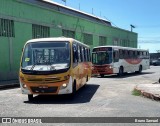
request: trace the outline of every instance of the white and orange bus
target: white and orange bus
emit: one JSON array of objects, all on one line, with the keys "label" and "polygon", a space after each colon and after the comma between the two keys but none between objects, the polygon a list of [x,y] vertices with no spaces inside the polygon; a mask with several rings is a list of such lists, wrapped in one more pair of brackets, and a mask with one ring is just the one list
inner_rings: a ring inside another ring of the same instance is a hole
[{"label": "white and orange bus", "polygon": [[140,49],[126,47],[116,46],[101,46],[93,48],[92,55],[92,59],[93,67],[92,74],[97,74],[101,76],[102,77],[104,77],[104,75],[113,74],[117,74],[120,76],[121,76],[125,73],[130,72],[134,72],[141,73],[142,71],[150,68],[149,61],[149,54],[148,50],[144,50]]},{"label": "white and orange bus", "polygon": [[19,74],[20,86],[23,94],[28,94],[28,100],[33,100],[33,95],[36,94],[58,94],[73,94],[84,85],[85,85],[88,80],[90,79],[91,75],[91,70],[92,66],[89,46],[86,45],[74,39],[70,38],[58,37],[60,38],[48,38],[34,39],[27,41],[24,47],[22,54],[20,70]]}]

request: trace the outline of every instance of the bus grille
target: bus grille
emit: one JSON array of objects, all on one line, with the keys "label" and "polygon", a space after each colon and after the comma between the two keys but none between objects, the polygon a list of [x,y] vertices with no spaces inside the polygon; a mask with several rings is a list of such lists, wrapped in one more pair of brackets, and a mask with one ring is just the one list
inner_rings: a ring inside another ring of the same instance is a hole
[{"label": "bus grille", "polygon": [[27,81],[31,82],[35,83],[33,82],[38,83],[50,83],[57,82],[61,80],[60,76],[59,78],[38,78],[32,79],[28,78]]},{"label": "bus grille", "polygon": [[35,93],[56,93],[58,88],[59,87],[51,87],[45,88],[35,87],[31,87],[32,92]]}]

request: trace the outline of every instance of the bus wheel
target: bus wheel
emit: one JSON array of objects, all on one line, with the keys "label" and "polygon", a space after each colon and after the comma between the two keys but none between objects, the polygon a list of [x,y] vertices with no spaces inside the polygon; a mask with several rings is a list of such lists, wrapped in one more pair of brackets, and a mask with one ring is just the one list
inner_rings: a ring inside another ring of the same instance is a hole
[{"label": "bus wheel", "polygon": [[69,99],[74,99],[75,98],[76,90],[76,82],[74,81],[72,89],[72,93],[66,95],[66,98]]},{"label": "bus wheel", "polygon": [[141,73],[142,71],[142,64],[141,66],[140,64],[138,73]]},{"label": "bus wheel", "polygon": [[76,92],[76,82],[74,82],[73,91],[74,95]]},{"label": "bus wheel", "polygon": [[86,78],[86,82],[88,82],[88,75]]},{"label": "bus wheel", "polygon": [[123,76],[124,72],[123,74],[123,69],[122,65],[119,69],[118,77],[119,76]]},{"label": "bus wheel", "polygon": [[76,93],[76,81],[74,81],[74,82],[71,95],[73,97]]},{"label": "bus wheel", "polygon": [[104,74],[100,74],[100,75],[103,79],[104,75]]},{"label": "bus wheel", "polygon": [[88,80],[88,75],[86,78],[86,81],[84,85],[82,86],[85,87],[86,87]]},{"label": "bus wheel", "polygon": [[160,77],[159,79],[159,84],[160,82]]},{"label": "bus wheel", "polygon": [[29,101],[33,101],[33,94],[28,94],[28,99]]}]

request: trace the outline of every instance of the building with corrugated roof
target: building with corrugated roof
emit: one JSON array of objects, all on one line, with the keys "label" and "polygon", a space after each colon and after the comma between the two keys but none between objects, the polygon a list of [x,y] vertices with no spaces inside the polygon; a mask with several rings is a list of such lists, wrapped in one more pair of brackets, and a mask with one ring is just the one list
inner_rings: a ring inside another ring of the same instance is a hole
[{"label": "building with corrugated roof", "polygon": [[18,74],[20,59],[22,48],[25,42],[30,39],[34,38],[53,37],[57,37],[61,36],[70,37],[74,38],[88,45],[92,48],[96,46],[103,45],[119,45],[127,47],[137,47],[137,33],[132,32],[119,28],[112,26],[110,22],[106,20],[91,14],[86,13],[72,8],[64,6],[54,2],[47,0],[0,0],[0,40],[1,44],[0,49],[0,81],[17,80],[18,78]]}]

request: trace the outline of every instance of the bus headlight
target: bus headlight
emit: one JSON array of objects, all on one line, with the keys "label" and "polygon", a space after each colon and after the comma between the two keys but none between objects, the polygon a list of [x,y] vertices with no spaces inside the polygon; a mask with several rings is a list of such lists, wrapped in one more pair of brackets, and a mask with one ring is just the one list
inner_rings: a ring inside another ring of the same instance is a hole
[{"label": "bus headlight", "polygon": [[65,82],[64,85],[63,83],[60,89],[64,89],[68,86],[67,85]]},{"label": "bus headlight", "polygon": [[19,80],[20,84],[22,88],[27,89],[27,85],[23,83],[24,79],[24,77],[20,77]]},{"label": "bus headlight", "polygon": [[26,89],[27,88],[26,84],[22,84],[22,87]]},{"label": "bus headlight", "polygon": [[25,84],[21,82],[20,82],[22,87],[25,89],[28,89],[26,84]]},{"label": "bus headlight", "polygon": [[110,69],[114,68],[112,67],[114,66],[109,66]]}]

